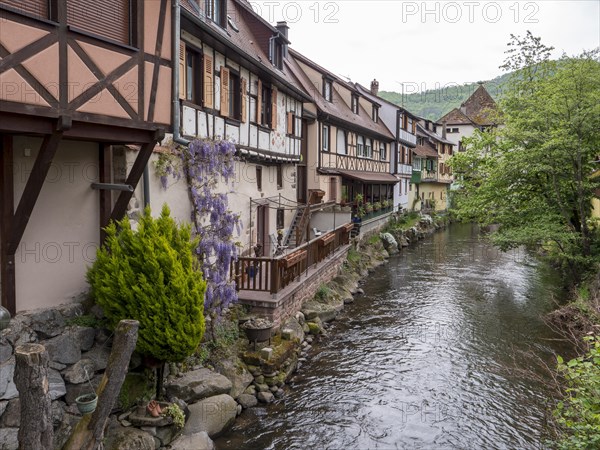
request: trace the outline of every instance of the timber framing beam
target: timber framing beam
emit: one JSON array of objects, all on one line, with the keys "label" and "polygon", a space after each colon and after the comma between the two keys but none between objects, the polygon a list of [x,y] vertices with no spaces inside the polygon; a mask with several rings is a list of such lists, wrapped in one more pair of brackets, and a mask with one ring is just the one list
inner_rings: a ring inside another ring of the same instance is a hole
[{"label": "timber framing beam", "polygon": [[15,274],[15,255],[8,252],[8,247],[10,227],[13,218],[14,204],[13,159],[13,155],[12,136],[4,135],[0,135],[0,243],[0,269],[1,291],[1,303],[13,316],[16,311]]},{"label": "timber framing beam", "polygon": [[[154,141],[153,143],[147,143],[142,145],[139,151],[135,161],[125,183],[134,187],[134,190],[137,185],[152,154],[155,145]],[[117,221],[121,219],[126,212],[127,206],[133,195],[133,192],[129,191],[121,191],[118,197],[110,217],[110,220]]]},{"label": "timber framing beam", "polygon": [[39,152],[13,218],[9,232],[10,236],[7,249],[8,253],[14,255],[20,242],[40,193],[50,167],[57,150],[63,134],[63,130],[59,130],[45,136]]}]

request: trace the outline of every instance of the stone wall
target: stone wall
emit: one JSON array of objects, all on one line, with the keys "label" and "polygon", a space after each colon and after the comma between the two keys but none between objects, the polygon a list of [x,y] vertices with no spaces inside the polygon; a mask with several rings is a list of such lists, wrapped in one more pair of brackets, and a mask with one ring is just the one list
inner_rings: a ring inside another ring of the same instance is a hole
[{"label": "stone wall", "polygon": [[75,398],[91,391],[86,374],[86,369],[93,386],[97,387],[108,361],[112,339],[107,332],[86,326],[74,325],[85,312],[81,302],[58,307],[21,313],[11,320],[9,327],[0,333],[0,448],[4,450],[18,449],[17,435],[20,419],[20,403],[13,379],[15,367],[14,349],[20,345],[28,343],[39,343],[45,346],[49,356],[49,392],[52,402],[52,416],[55,432],[55,448],[61,448],[81,416],[75,404]]}]

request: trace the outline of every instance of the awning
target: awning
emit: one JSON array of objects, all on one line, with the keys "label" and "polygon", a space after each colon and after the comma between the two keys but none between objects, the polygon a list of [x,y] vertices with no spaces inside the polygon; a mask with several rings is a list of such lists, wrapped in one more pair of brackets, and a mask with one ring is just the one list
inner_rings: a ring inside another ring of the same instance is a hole
[{"label": "awning", "polygon": [[338,168],[337,172],[343,177],[344,177],[364,182],[366,183],[395,184],[400,180],[390,173],[372,172],[361,171],[339,170]]}]

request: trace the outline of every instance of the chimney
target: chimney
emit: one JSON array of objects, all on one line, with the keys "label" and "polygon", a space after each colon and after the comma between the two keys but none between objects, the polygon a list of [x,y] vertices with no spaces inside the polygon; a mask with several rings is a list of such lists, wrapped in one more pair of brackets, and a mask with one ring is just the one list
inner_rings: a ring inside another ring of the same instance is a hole
[{"label": "chimney", "polygon": [[288,45],[289,43],[288,38],[288,34],[289,28],[286,21],[280,21],[276,23],[276,28],[280,34],[284,37],[284,41],[282,45],[283,49],[283,57],[286,58],[288,53]]},{"label": "chimney", "polygon": [[371,93],[374,95],[378,95],[379,87],[379,83],[375,78],[371,83]]},{"label": "chimney", "polygon": [[288,39],[288,32],[289,28],[286,21],[278,21],[276,25],[276,29],[287,39]]}]

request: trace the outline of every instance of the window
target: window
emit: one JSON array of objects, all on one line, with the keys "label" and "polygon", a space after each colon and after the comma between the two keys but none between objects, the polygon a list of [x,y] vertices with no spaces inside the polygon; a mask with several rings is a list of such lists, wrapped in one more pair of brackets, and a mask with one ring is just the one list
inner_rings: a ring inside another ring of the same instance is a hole
[{"label": "window", "polygon": [[296,117],[295,113],[290,111],[291,112],[287,112],[287,120],[286,133],[289,135],[296,135]]},{"label": "window", "polygon": [[280,42],[276,40],[272,40],[272,50],[271,61],[274,66],[281,70],[283,69],[283,46]]},{"label": "window", "polygon": [[378,106],[374,105],[373,104],[372,111],[372,120],[375,122],[379,121],[378,120]]},{"label": "window", "polygon": [[354,114],[358,114],[358,105],[359,103],[358,96],[354,94],[352,94],[351,101],[351,109]]},{"label": "window", "polygon": [[364,155],[365,157],[370,158],[372,157],[372,142],[370,138],[367,138],[366,141]]},{"label": "window", "polygon": [[332,100],[332,81],[324,78],[323,83],[323,96],[325,100],[331,102]]},{"label": "window", "polygon": [[[97,1],[91,0],[66,1],[67,15],[67,24],[77,29],[103,37],[125,45],[136,45],[135,40],[135,14],[133,14],[132,0],[103,0],[100,7]],[[27,7],[20,5],[32,4],[35,9],[35,4],[41,4],[42,2],[34,1],[29,1],[9,2],[9,4],[16,3],[19,10],[23,10],[29,12]],[[37,16],[41,15],[43,10],[38,10]],[[44,6],[46,12],[49,6]],[[52,2],[48,2],[52,8]]]},{"label": "window", "polygon": [[382,160],[386,160],[387,158],[386,144],[384,143],[380,143],[380,159]]},{"label": "window", "polygon": [[346,138],[346,134],[343,129],[338,128],[337,130],[336,147],[336,152],[339,154],[347,154]]},{"label": "window", "polygon": [[240,80],[239,75],[230,71],[229,78],[229,103],[228,107],[229,111],[229,117],[239,120],[241,117],[241,103],[240,84]]},{"label": "window", "polygon": [[222,27],[225,27],[226,7],[226,0],[206,0],[206,16]]},{"label": "window", "polygon": [[201,77],[202,71],[200,65],[201,58],[200,53],[191,48],[186,45],[185,52],[185,84],[186,92],[185,99],[195,104],[200,105],[202,101],[201,86],[202,88]]},{"label": "window", "polygon": [[330,138],[330,129],[328,125],[323,125],[322,128],[322,150],[326,152],[330,150],[329,146]]},{"label": "window", "polygon": [[363,138],[362,136],[358,136],[357,141],[357,156],[361,157],[364,156],[364,143]]},{"label": "window", "polygon": [[260,192],[262,189],[262,167],[260,166],[256,166],[256,176],[257,188]]},{"label": "window", "polygon": [[282,189],[283,187],[283,169],[281,165],[278,165],[276,169],[277,171],[276,175],[277,179],[277,187],[278,189]]},{"label": "window", "polygon": [[333,177],[330,177],[329,184],[330,184],[329,189],[329,200],[332,201],[337,202],[337,178]]},{"label": "window", "polygon": [[259,123],[265,126],[270,126],[272,117],[272,113],[271,109],[272,107],[271,94],[271,90],[269,86],[262,85],[261,92],[261,101],[259,105],[260,107],[260,114],[258,114],[260,118]]}]

